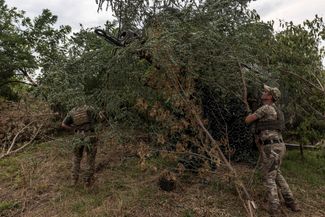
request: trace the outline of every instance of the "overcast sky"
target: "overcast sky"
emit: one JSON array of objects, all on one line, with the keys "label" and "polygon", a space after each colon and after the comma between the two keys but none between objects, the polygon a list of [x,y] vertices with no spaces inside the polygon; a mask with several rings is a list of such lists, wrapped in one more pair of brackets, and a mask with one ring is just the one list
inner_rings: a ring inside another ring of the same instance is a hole
[{"label": "overcast sky", "polygon": [[95,0],[81,0],[77,1],[73,0],[5,0],[6,4],[12,7],[16,7],[20,10],[24,10],[29,17],[34,17],[40,15],[43,9],[47,8],[54,14],[58,16],[58,26],[63,25],[69,25],[76,31],[80,29],[80,23],[86,27],[103,26],[106,20],[110,17],[108,12],[106,11],[97,12],[97,5]]},{"label": "overcast sky", "polygon": [[[48,8],[56,15],[58,15],[58,25],[70,25],[75,30],[79,30],[79,24],[81,23],[86,27],[102,26],[109,17],[111,17],[107,11],[103,11],[97,12],[97,5],[94,0],[82,0],[78,1],[72,0],[5,0],[8,5],[12,7],[17,7],[18,9],[26,11],[28,17],[33,17],[39,15],[44,8]],[[316,13],[324,18],[325,14],[325,0],[259,0],[252,2],[250,7],[256,9],[264,21],[282,19],[288,21],[292,21],[296,24],[301,22],[306,19],[312,19]]]},{"label": "overcast sky", "polygon": [[250,7],[256,9],[258,13],[264,21],[273,20],[277,20],[281,19],[287,21],[292,21],[296,24],[301,23],[307,19],[313,19],[317,13],[321,17],[325,16],[325,0],[258,0],[251,3]]}]

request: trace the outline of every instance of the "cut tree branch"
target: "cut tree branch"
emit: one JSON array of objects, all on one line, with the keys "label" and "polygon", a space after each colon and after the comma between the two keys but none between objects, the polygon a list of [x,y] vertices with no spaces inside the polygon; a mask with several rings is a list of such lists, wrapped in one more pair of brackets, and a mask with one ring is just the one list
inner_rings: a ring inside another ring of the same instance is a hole
[{"label": "cut tree branch", "polygon": [[1,157],[0,155],[0,160],[10,155],[12,155],[22,150],[33,142],[36,137],[39,133],[43,125],[41,125],[37,130],[34,135],[30,140],[30,141],[25,144],[19,148],[15,150],[8,153],[7,151],[7,153],[2,155]]},{"label": "cut tree branch", "polygon": [[33,86],[38,86],[38,84],[31,78],[26,69],[22,68],[19,69],[31,84]]},{"label": "cut tree branch", "polygon": [[20,134],[21,133],[29,126],[35,121],[33,121],[23,127],[19,132],[18,130],[18,132],[13,139],[12,143],[11,144],[6,153],[7,154],[9,154],[14,145],[16,141],[16,140]]},{"label": "cut tree branch", "polygon": [[242,99],[246,107],[246,111],[249,111],[249,106],[247,98],[247,86],[245,77],[245,73],[241,63],[240,63],[238,59],[237,58],[238,67],[239,65],[240,72],[243,88],[243,96],[242,96],[243,98]]},{"label": "cut tree branch", "polygon": [[[252,217],[256,216],[254,211],[257,209],[256,205],[254,201],[250,195],[242,182],[238,176],[235,170],[231,165],[230,163],[224,155],[220,148],[219,144],[217,142],[205,127],[202,121],[199,116],[195,111],[193,114],[196,120],[200,127],[208,137],[212,143],[216,146],[218,154],[229,170],[230,172],[233,176],[237,191],[241,198],[241,191],[244,192],[244,197],[245,195],[246,202],[242,203],[247,213],[247,217]],[[168,76],[171,80],[175,88],[180,89],[181,91],[182,100],[184,101],[186,105],[190,108],[189,104],[190,104],[187,99],[187,95],[181,84],[178,80],[176,75],[175,81],[171,76]],[[153,62],[152,56],[149,52],[142,50],[141,50],[137,52],[137,53],[140,58],[148,61],[148,63],[152,64],[157,70],[161,69],[161,66]]]},{"label": "cut tree branch", "polygon": [[28,85],[35,86],[33,84],[22,81],[16,80],[8,80],[10,81],[6,81],[0,84],[0,88],[1,87],[5,85],[12,83],[20,83]]},{"label": "cut tree branch", "polygon": [[318,90],[324,94],[325,96],[325,89],[319,87],[305,78],[293,72],[289,71],[280,70],[280,72],[288,74],[293,75],[297,78],[298,78],[314,88]]}]

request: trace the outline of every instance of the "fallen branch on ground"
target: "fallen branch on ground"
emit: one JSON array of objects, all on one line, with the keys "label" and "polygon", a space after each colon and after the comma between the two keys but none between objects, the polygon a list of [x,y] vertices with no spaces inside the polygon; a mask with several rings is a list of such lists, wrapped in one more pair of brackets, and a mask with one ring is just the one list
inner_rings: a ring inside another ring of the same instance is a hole
[{"label": "fallen branch on ground", "polygon": [[18,130],[18,132],[13,139],[13,140],[11,144],[6,153],[7,154],[9,154],[14,145],[16,141],[16,140],[21,133],[29,126],[35,121],[33,121],[23,127],[19,132]]},{"label": "fallen branch on ground", "polygon": [[[10,155],[12,155],[22,150],[33,142],[36,137],[39,133],[41,128],[42,128],[43,125],[41,125],[37,130],[34,135],[29,142],[28,142],[19,148],[13,151],[9,151],[11,150],[13,145],[15,141],[14,140],[11,146],[6,153],[1,156],[0,155],[0,160]],[[23,131],[21,130],[22,131],[18,132],[16,136],[15,135],[15,139],[17,135],[18,137],[18,133],[20,133]],[[27,128],[25,127],[29,125],[27,125],[23,128]]]}]

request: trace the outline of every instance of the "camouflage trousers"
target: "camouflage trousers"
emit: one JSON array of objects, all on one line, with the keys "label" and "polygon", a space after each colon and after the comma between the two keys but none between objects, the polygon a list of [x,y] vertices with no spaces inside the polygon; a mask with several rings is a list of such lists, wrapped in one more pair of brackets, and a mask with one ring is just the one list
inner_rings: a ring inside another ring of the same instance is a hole
[{"label": "camouflage trousers", "polygon": [[80,168],[80,164],[83,156],[84,150],[87,154],[87,165],[85,171],[84,178],[86,183],[90,183],[92,179],[95,172],[95,161],[97,150],[97,137],[91,133],[86,133],[82,131],[83,132],[77,132],[74,137],[73,142],[74,147],[73,152],[74,154],[73,159],[72,176],[74,183],[77,183],[79,178]]},{"label": "camouflage trousers", "polygon": [[266,187],[268,200],[271,211],[272,210],[278,209],[280,204],[279,196],[283,195],[282,196],[286,203],[290,204],[294,202],[293,195],[285,179],[281,173],[280,168],[284,154],[285,154],[286,148],[284,143],[276,143],[278,144],[263,145],[262,148],[263,153],[262,154],[262,158],[261,171],[263,178],[263,185]]}]

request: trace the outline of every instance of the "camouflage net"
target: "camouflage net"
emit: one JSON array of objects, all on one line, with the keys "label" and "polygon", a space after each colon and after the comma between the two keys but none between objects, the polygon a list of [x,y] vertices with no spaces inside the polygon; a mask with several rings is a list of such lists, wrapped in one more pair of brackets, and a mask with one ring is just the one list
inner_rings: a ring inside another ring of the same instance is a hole
[{"label": "camouflage net", "polygon": [[253,137],[253,133],[251,127],[245,124],[244,120],[248,113],[245,109],[245,105],[240,99],[233,96],[228,96],[222,97],[224,94],[220,91],[213,90],[207,86],[201,85],[200,89],[201,93],[203,110],[205,116],[209,121],[208,128],[214,138],[221,142],[223,150],[228,159],[236,161],[242,161],[252,163],[256,162],[258,156]]}]

